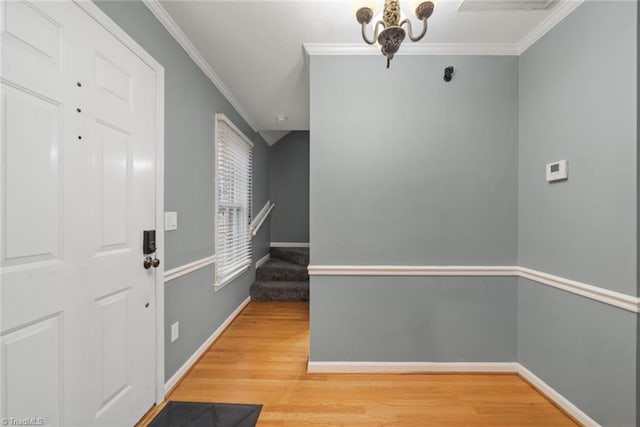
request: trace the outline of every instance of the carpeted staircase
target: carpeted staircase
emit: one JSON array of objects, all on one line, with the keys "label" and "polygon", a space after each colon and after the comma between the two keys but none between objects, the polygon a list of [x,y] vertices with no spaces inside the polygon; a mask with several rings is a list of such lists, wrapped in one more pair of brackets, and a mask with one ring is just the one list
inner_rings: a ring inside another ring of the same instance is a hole
[{"label": "carpeted staircase", "polygon": [[250,288],[251,301],[309,301],[309,278],[307,270],[309,262],[309,248],[271,248],[269,260],[256,270],[256,280]]}]

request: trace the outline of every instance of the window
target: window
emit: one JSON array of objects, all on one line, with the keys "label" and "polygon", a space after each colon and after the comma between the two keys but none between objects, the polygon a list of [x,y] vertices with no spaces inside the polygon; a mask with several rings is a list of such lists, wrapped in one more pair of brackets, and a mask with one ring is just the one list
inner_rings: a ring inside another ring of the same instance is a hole
[{"label": "window", "polygon": [[239,129],[223,114],[215,114],[215,175],[216,179],[215,218],[215,252],[216,256],[215,279],[215,284],[217,288],[224,286],[249,268],[251,261],[251,236],[249,224],[251,220],[252,178],[252,153],[253,145]]}]

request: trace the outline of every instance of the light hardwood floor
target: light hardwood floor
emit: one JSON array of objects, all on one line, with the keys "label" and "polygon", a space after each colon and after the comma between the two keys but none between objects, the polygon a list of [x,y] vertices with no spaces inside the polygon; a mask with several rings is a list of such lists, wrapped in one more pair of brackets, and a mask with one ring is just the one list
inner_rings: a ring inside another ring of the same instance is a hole
[{"label": "light hardwood floor", "polygon": [[[516,374],[306,374],[309,330],[307,303],[263,303],[251,302],[169,395],[166,400],[199,401],[264,404],[258,426],[461,426],[575,426],[574,422]],[[145,425],[163,406],[150,412],[141,425]]]}]

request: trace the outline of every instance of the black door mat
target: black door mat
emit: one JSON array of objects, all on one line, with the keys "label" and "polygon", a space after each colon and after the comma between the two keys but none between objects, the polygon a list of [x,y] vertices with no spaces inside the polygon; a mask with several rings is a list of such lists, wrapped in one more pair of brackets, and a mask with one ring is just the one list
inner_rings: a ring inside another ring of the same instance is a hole
[{"label": "black door mat", "polygon": [[187,402],[170,401],[155,417],[148,427],[255,427],[263,405],[232,404],[226,403],[209,403]]}]

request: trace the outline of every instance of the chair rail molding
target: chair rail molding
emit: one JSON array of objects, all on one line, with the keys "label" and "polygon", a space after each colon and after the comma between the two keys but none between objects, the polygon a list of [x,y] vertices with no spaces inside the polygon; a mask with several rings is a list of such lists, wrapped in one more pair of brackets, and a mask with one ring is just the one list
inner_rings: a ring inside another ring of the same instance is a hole
[{"label": "chair rail molding", "polygon": [[519,277],[552,287],[636,313],[640,313],[640,298],[607,289],[524,267],[516,266],[412,266],[390,265],[309,265],[308,270],[310,276],[456,276],[460,277],[469,276],[510,276]]},{"label": "chair rail molding", "polygon": [[179,277],[183,276],[192,272],[210,265],[215,264],[216,260],[216,256],[212,255],[190,263],[165,271],[164,275],[164,279],[165,283],[173,280]]}]

